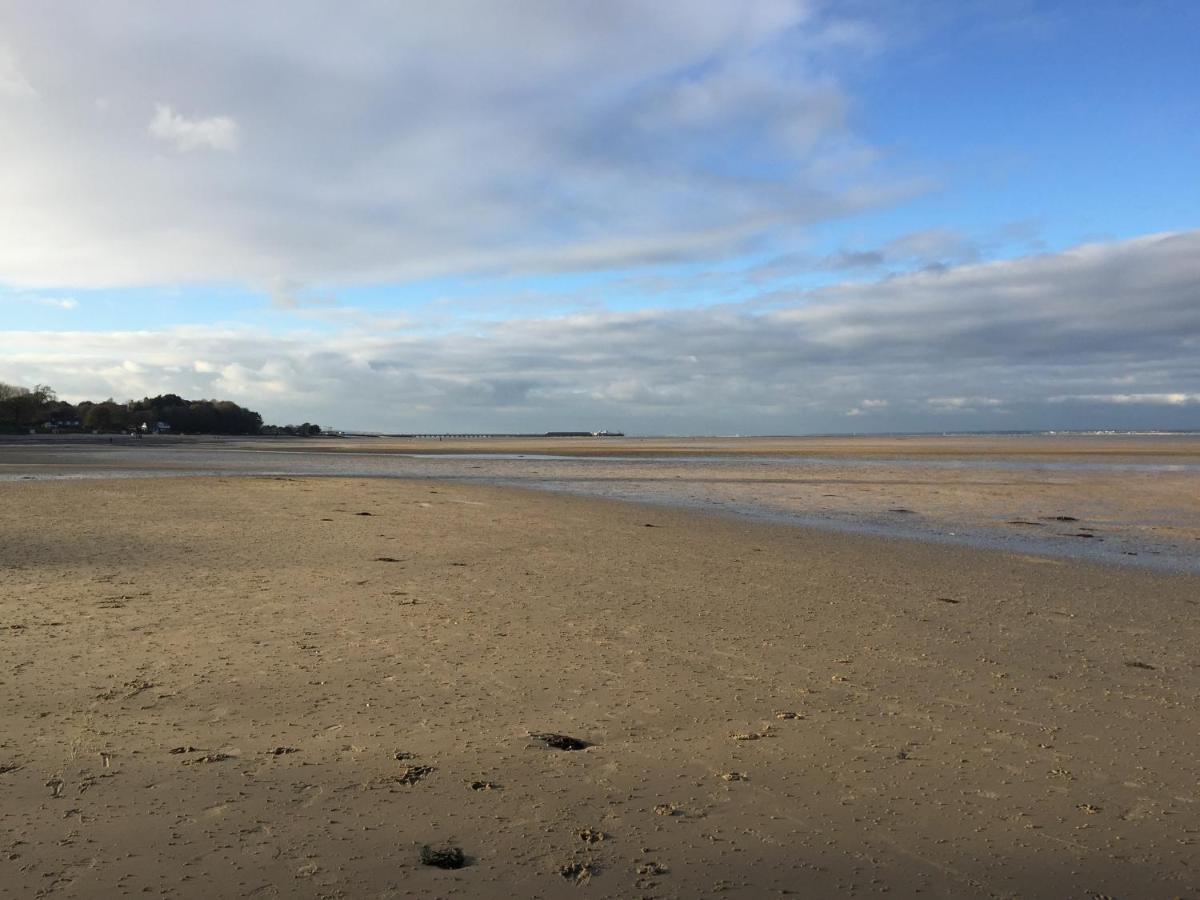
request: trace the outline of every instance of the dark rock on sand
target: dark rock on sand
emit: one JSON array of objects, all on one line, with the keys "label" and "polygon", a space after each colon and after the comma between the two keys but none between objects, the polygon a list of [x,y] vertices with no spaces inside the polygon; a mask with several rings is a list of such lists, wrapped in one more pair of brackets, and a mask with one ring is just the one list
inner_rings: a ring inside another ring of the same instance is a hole
[{"label": "dark rock on sand", "polygon": [[557,733],[537,732],[530,732],[529,736],[543,743],[549,748],[566,751],[572,751],[583,750],[593,745],[584,740]]},{"label": "dark rock on sand", "polygon": [[467,865],[467,859],[462,849],[454,846],[449,846],[438,848],[434,848],[429,845],[423,845],[419,855],[419,861],[423,865],[444,869],[460,869]]}]

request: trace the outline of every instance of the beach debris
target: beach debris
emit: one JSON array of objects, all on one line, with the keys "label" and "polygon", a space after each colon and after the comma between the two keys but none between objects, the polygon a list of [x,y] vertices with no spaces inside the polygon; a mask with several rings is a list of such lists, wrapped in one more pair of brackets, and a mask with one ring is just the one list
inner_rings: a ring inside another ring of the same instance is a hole
[{"label": "beach debris", "polygon": [[659,525],[652,523],[644,523],[644,527],[650,528],[654,528],[663,527]]},{"label": "beach debris", "polygon": [[777,711],[775,714],[775,718],[781,720],[796,720],[804,718],[800,713],[793,711]]},{"label": "beach debris", "polygon": [[130,699],[145,691],[155,687],[153,683],[140,679],[134,679],[124,683],[120,688],[114,687],[97,695],[97,699],[108,700],[119,699]]},{"label": "beach debris", "polygon": [[424,844],[419,854],[419,860],[422,865],[451,870],[462,868],[467,865],[467,860],[462,849],[456,846],[447,846],[436,848]]},{"label": "beach debris", "polygon": [[[735,741],[753,741],[774,736],[771,732],[771,726],[767,725],[765,728],[759,731],[754,731],[733,733],[731,736]],[[836,679],[841,676],[835,676]]]},{"label": "beach debris", "polygon": [[234,758],[231,754],[227,754],[222,752],[215,752],[213,753],[207,753],[202,756],[182,761],[184,765],[216,763],[228,760]]},{"label": "beach debris", "polygon": [[670,817],[682,815],[682,811],[675,804],[667,803],[656,804],[653,811],[656,815]]},{"label": "beach debris", "polygon": [[1127,667],[1148,670],[1154,670],[1157,668],[1150,664],[1137,660],[1128,660],[1123,664]]},{"label": "beach debris", "polygon": [[402,766],[395,779],[398,783],[411,786],[418,783],[426,778],[435,771],[435,767],[423,765]]},{"label": "beach debris", "polygon": [[561,866],[559,870],[560,876],[567,880],[580,884],[586,883],[597,871],[596,867],[589,863],[577,861],[572,861]]},{"label": "beach debris", "polygon": [[1083,804],[1078,804],[1076,808],[1088,815],[1095,815],[1102,811],[1102,808],[1088,803],[1081,803]]},{"label": "beach debris", "polygon": [[284,746],[279,746],[266,751],[265,754],[275,756],[280,756],[299,752],[299,748]]},{"label": "beach debris", "polygon": [[375,561],[385,562],[392,563],[401,562],[405,560],[386,556],[375,557]]},{"label": "beach debris", "polygon": [[492,781],[486,780],[475,780],[469,782],[470,788],[475,791],[488,791],[497,790],[501,787]]},{"label": "beach debris", "polygon": [[586,843],[591,844],[598,843],[607,839],[608,835],[604,832],[596,829],[589,828],[585,828],[577,831],[577,836]]},{"label": "beach debris", "polygon": [[97,774],[87,774],[82,777],[78,786],[78,794],[82,795],[89,789],[99,783],[101,779],[105,779],[115,777],[116,773],[110,772]]},{"label": "beach debris", "polygon": [[593,745],[590,742],[563,734],[547,732],[528,732],[528,736],[539,741],[550,748],[565,751],[576,751],[585,749]]},{"label": "beach debris", "polygon": [[169,753],[175,755],[198,752],[204,752],[201,748],[197,748],[189,745],[175,747],[170,749]]},{"label": "beach debris", "polygon": [[670,870],[663,865],[655,861],[648,861],[637,866],[635,870],[636,874],[643,876],[657,876],[667,874]]},{"label": "beach debris", "polygon": [[61,777],[56,775],[45,782],[45,786],[51,789],[51,795],[52,799],[61,799],[62,793],[65,783]]},{"label": "beach debris", "polygon": [[1079,538],[1095,538],[1096,535],[1088,532],[1084,532],[1079,532],[1068,535]]},{"label": "beach debris", "polygon": [[914,510],[907,508],[891,508],[887,511],[894,513],[903,514],[914,514]]},{"label": "beach debris", "polygon": [[398,761],[403,761],[410,760],[415,758],[415,754],[401,750],[396,750],[393,754],[393,758]]},{"label": "beach debris", "polygon": [[1057,515],[1055,516],[1044,516],[1040,518],[1046,521],[1071,522],[1076,522],[1080,520],[1075,517],[1067,515]]},{"label": "beach debris", "polygon": [[22,767],[18,764],[0,764],[0,775],[7,774],[11,772],[19,770]]},{"label": "beach debris", "polygon": [[373,516],[374,514],[370,512],[364,511],[360,512],[358,512],[353,515],[362,516]]},{"label": "beach debris", "polygon": [[1073,780],[1074,777],[1073,773],[1066,769],[1062,768],[1057,768],[1050,770],[1050,776],[1060,778],[1067,780]]},{"label": "beach debris", "polygon": [[961,600],[956,598],[938,597],[937,601],[949,604],[958,604],[962,602]]},{"label": "beach debris", "polygon": [[733,782],[748,781],[750,777],[745,773],[734,771],[721,773],[720,778],[727,782]]},{"label": "beach debris", "polygon": [[1043,523],[1019,519],[1008,520],[1007,524],[1014,525],[1038,527],[1045,527]]}]

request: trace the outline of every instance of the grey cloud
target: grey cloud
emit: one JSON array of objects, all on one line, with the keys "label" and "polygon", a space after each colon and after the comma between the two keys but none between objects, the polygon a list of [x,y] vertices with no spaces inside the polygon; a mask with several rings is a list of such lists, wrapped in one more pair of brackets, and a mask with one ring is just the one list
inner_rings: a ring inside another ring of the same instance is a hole
[{"label": "grey cloud", "polygon": [[331,295],[314,292],[302,283],[293,279],[279,277],[272,281],[269,291],[272,306],[281,310],[296,310],[306,307],[328,307],[340,305],[338,299]]},{"label": "grey cloud", "polygon": [[385,332],[352,324],[332,336],[306,333],[269,337],[245,331],[196,328],[149,333],[4,333],[0,380],[12,383],[50,382],[66,396],[114,394],[120,397],[171,389],[184,394],[228,396],[262,409],[271,419],[318,419],[335,425],[400,430],[523,430],[592,425],[650,432],[803,432],[845,430],[847,409],[868,413],[872,429],[933,430],[948,428],[1196,427],[1200,386],[1200,231],[1085,247],[1057,254],[799,293],[765,307],[752,303],[703,309],[597,313],[473,325],[470,330]]},{"label": "grey cloud", "polygon": [[[822,255],[805,252],[783,254],[753,268],[746,274],[752,281],[763,282],[803,274],[809,271],[864,273],[922,270],[934,272],[977,261],[985,256],[984,244],[997,241],[979,242],[953,229],[927,229],[902,235],[876,247],[866,248],[844,248]],[[1009,228],[1005,227],[997,238],[1009,239]],[[1013,230],[1013,236],[1026,234],[1024,230]]]}]

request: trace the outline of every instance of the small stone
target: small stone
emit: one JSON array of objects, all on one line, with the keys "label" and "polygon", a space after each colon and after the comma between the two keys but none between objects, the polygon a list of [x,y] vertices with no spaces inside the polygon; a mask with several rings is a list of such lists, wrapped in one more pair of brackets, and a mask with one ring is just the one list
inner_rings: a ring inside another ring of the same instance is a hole
[{"label": "small stone", "polygon": [[529,736],[553,749],[568,751],[576,751],[585,749],[592,746],[588,741],[561,734],[545,732],[529,732]]}]

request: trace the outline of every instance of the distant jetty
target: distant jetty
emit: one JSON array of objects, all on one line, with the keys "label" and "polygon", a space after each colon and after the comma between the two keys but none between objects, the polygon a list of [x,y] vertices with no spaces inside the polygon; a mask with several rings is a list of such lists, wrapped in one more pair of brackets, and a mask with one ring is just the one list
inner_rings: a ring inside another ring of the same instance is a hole
[{"label": "distant jetty", "polygon": [[412,433],[382,434],[380,437],[422,439],[489,439],[512,438],[578,438],[601,437],[625,437],[624,432],[603,430],[601,431],[551,431],[540,433]]}]

